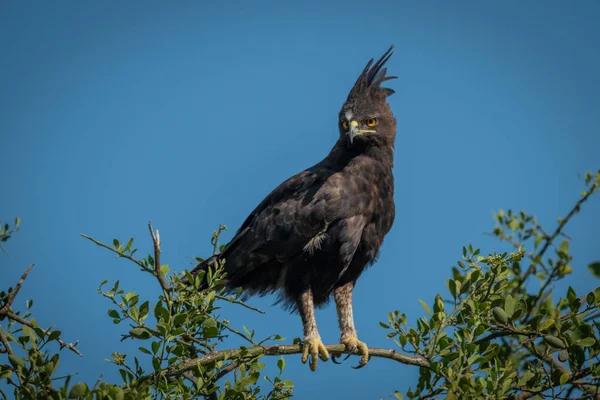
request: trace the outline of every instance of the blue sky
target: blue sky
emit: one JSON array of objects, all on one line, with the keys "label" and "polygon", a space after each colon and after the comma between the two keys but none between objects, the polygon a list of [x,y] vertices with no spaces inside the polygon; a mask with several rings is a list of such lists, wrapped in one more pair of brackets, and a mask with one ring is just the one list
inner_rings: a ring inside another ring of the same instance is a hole
[{"label": "blue sky", "polygon": [[[379,262],[360,278],[355,294],[355,317],[360,338],[375,347],[393,347],[378,324],[393,309],[405,311],[412,321],[423,314],[417,298],[429,301],[442,291],[463,244],[472,243],[486,253],[505,248],[484,234],[493,228],[492,209],[523,209],[537,214],[548,229],[575,204],[582,187],[576,174],[600,167],[600,75],[599,3],[591,1],[497,2],[190,2],[69,2],[14,2],[0,4],[0,147],[4,165],[0,217],[6,221],[20,215],[23,229],[8,243],[9,257],[1,256],[2,289],[11,285],[31,262],[36,264],[17,301],[21,307],[28,298],[36,299],[34,312],[41,324],[57,324],[67,340],[79,340],[84,359],[64,353],[61,368],[92,384],[100,373],[116,382],[118,371],[105,361],[113,351],[132,352],[132,344],[118,342],[123,328],[112,324],[106,312],[110,305],[95,291],[101,280],[121,280],[122,286],[153,297],[156,293],[155,282],[124,261],[115,258],[78,236],[83,232],[104,241],[135,237],[141,252],[151,250],[146,224],[151,219],[163,239],[163,261],[180,270],[189,265],[189,257],[210,254],[210,235],[221,222],[231,229],[223,235],[228,240],[254,206],[281,181],[323,159],[338,136],[336,116],[356,77],[370,57],[378,57],[392,44],[397,46],[388,70],[400,78],[388,83],[397,93],[389,99],[398,122],[394,175],[396,182],[396,222],[385,241]],[[376,358],[362,371],[326,362],[313,374],[297,357],[289,357],[286,377],[295,381],[297,398],[382,398],[416,383],[417,369]],[[600,199],[594,197],[568,228],[575,258],[569,283],[583,293],[598,285],[584,266],[600,258]],[[233,323],[254,327],[259,334],[279,333],[290,340],[302,334],[300,319],[271,305],[272,297],[249,301],[268,311],[266,317],[228,306],[225,311]],[[340,338],[333,306],[316,313],[323,341],[334,344]]]}]

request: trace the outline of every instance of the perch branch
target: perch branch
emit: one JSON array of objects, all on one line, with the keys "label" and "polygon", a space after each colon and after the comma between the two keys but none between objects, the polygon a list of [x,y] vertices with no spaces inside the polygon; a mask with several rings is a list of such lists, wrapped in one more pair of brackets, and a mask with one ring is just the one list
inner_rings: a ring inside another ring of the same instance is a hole
[{"label": "perch branch", "polygon": [[[239,357],[254,357],[262,355],[269,356],[289,355],[302,353],[302,344],[296,344],[294,345],[259,346],[245,349],[243,353],[240,349],[216,351],[208,354],[202,357],[188,360],[163,370],[159,373],[168,377],[177,376],[193,369],[198,365],[203,365],[218,361]],[[425,358],[406,355],[398,352],[392,349],[370,348],[369,353],[370,357],[384,358],[399,362],[403,364],[425,367],[429,367],[429,363]],[[359,354],[356,352],[348,352],[343,344],[325,345],[325,347],[332,354]]]}]

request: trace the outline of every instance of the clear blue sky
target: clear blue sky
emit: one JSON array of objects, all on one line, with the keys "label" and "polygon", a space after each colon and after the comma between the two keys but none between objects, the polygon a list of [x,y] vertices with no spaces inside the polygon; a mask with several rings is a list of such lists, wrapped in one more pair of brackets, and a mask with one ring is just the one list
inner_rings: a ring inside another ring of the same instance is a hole
[{"label": "clear blue sky", "polygon": [[[487,253],[504,247],[484,234],[493,228],[492,210],[504,207],[534,211],[548,228],[574,204],[582,187],[577,173],[600,167],[600,58],[599,3],[594,1],[484,2],[309,2],[176,2],[26,2],[2,2],[0,7],[0,148],[3,161],[0,219],[22,218],[22,231],[8,243],[9,257],[1,256],[1,287],[7,289],[30,263],[36,264],[17,301],[35,298],[35,315],[42,324],[56,323],[67,340],[79,340],[84,359],[65,353],[61,368],[92,384],[101,372],[109,380],[117,380],[117,369],[104,361],[113,351],[132,352],[131,342],[118,342],[124,327],[113,325],[105,312],[109,305],[95,290],[101,281],[121,279],[122,285],[153,297],[157,293],[153,279],[80,237],[83,232],[104,241],[135,237],[143,252],[151,250],[146,224],[151,219],[163,238],[163,260],[181,271],[192,257],[210,253],[210,236],[219,223],[229,225],[228,240],[250,211],[277,183],[324,158],[338,136],[336,116],[351,86],[369,58],[380,56],[392,43],[397,47],[388,69],[400,79],[388,83],[397,93],[389,99],[398,121],[395,164],[397,218],[377,264],[361,277],[355,293],[355,315],[360,338],[372,346],[393,347],[378,324],[391,310],[401,309],[413,320],[423,314],[417,298],[429,300],[442,291],[463,244],[474,243]],[[313,374],[297,357],[289,357],[286,377],[295,380],[297,398],[380,398],[416,383],[417,369],[376,358],[363,370],[350,369],[356,360],[339,365],[325,363]],[[597,285],[584,266],[600,258],[600,198],[593,198],[569,227],[575,259],[570,283],[583,293]],[[224,309],[232,323],[255,327],[259,334],[279,333],[289,339],[302,335],[300,319],[271,306],[272,297],[250,301],[269,312],[265,317],[230,307]],[[316,314],[324,342],[336,343],[339,338],[334,308]]]}]

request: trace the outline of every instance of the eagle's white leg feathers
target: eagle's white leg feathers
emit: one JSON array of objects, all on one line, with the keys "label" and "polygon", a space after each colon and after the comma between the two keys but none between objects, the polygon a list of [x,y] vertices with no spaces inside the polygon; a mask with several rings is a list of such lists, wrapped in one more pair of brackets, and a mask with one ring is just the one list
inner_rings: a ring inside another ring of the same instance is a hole
[{"label": "eagle's white leg feathers", "polygon": [[338,317],[338,321],[341,334],[340,342],[345,345],[346,349],[351,352],[358,350],[358,353],[362,356],[359,365],[363,366],[368,362],[369,358],[368,347],[364,342],[359,341],[357,335],[353,320],[352,299],[352,293],[354,286],[352,281],[334,289],[334,296]]},{"label": "eagle's white leg feathers", "polygon": [[314,307],[312,291],[309,289],[302,294],[296,303],[301,316],[304,330],[304,346],[301,360],[304,364],[308,360],[308,356],[311,355],[310,367],[312,371],[316,370],[319,356],[323,361],[327,361],[329,358],[329,354],[322,341],[318,332],[314,310]]}]

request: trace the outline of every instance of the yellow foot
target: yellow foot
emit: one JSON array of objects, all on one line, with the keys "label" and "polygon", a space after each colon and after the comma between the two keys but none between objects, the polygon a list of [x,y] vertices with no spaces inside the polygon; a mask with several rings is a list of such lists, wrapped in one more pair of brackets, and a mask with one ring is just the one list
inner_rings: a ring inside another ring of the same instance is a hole
[{"label": "yellow foot", "polygon": [[316,370],[319,356],[323,361],[327,361],[329,358],[329,354],[323,343],[319,337],[305,340],[303,348],[301,363],[306,363],[310,353],[311,359],[310,364],[310,368],[313,372]]},{"label": "yellow foot", "polygon": [[358,350],[358,354],[362,355],[359,365],[361,367],[367,364],[369,360],[369,353],[367,345],[363,342],[359,341],[357,337],[353,336],[350,336],[343,339],[341,343],[345,345],[347,351],[353,353]]}]

